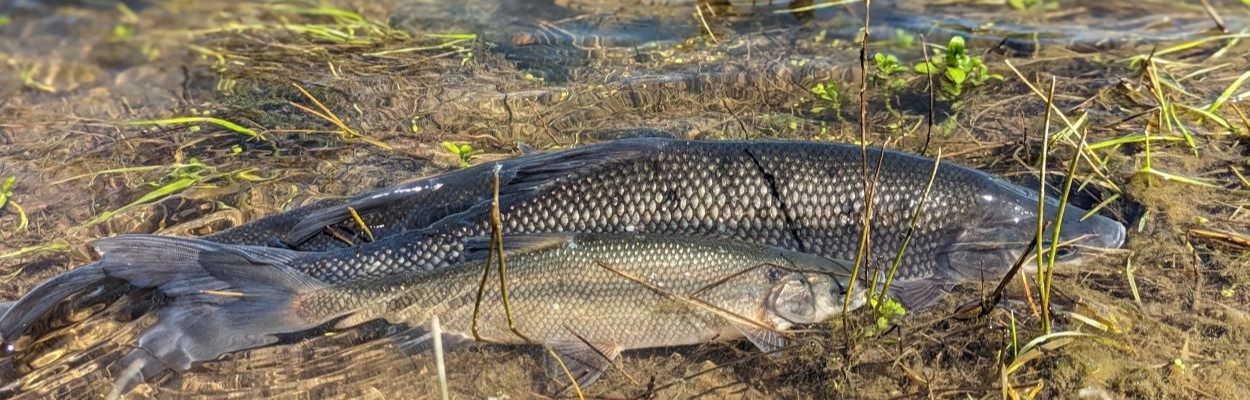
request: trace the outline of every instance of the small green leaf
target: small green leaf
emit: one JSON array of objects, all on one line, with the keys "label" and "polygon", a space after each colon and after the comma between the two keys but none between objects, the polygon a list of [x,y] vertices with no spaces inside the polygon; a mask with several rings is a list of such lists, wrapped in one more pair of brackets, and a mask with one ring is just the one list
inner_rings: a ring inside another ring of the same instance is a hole
[{"label": "small green leaf", "polygon": [[930,62],[923,62],[914,66],[913,68],[915,72],[928,75],[935,73],[938,69],[936,65]]},{"label": "small green leaf", "polygon": [[460,148],[456,145],[453,143],[446,141],[442,142],[442,144],[444,147],[448,149],[451,153],[459,155],[460,153]]},{"label": "small green leaf", "polygon": [[947,68],[945,72],[946,77],[950,79],[954,84],[958,85],[962,84],[966,79],[966,73],[964,70],[956,68]]},{"label": "small green leaf", "polygon": [[947,65],[957,65],[966,59],[966,47],[965,40],[959,36],[954,36],[949,40],[946,50]]}]

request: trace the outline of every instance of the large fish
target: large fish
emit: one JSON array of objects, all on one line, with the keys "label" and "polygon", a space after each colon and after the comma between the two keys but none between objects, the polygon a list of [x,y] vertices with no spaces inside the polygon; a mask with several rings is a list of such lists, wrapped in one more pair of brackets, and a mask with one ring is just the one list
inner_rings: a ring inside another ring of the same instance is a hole
[{"label": "large fish", "polygon": [[[478,292],[483,269],[494,269],[483,239],[470,240],[460,264],[431,271],[418,271],[333,285],[314,279],[288,266],[301,255],[281,249],[225,245],[197,240],[145,235],[125,236],[97,241],[108,274],[137,282],[163,275],[178,275],[158,286],[169,295],[201,299],[177,303],[162,311],[159,322],[139,338],[139,347],[118,364],[125,366],[141,361],[140,375],[148,377],[166,367],[185,371],[193,362],[215,358],[222,353],[271,344],[277,334],[303,331],[330,323],[341,329],[381,318],[393,323],[421,326],[438,316],[446,333],[454,339],[480,339],[490,343],[550,345],[582,386],[596,379],[622,350],[688,345],[746,337],[764,351],[773,351],[785,345],[784,331],[796,325],[816,323],[843,311],[853,264],[803,253],[737,242],[678,236],[622,234],[542,234],[505,237],[508,299],[516,330],[510,330],[496,276],[487,283],[478,308]],[[852,310],[865,303],[866,293],[862,285],[850,292]],[[472,334],[476,316],[478,337]]]},{"label": "large fish", "polygon": [[[865,204],[861,180],[863,161],[858,146],[828,143],[752,141],[691,141],[651,138],[609,142],[541,155],[541,161],[513,166],[499,192],[504,234],[558,232],[655,233],[727,239],[794,250],[835,259],[854,259],[861,232],[861,217]],[[1038,223],[1038,193],[970,168],[943,162],[891,292],[912,309],[934,302],[944,288],[962,280],[997,279],[1029,247]],[[483,201],[425,227],[401,223],[400,231],[355,248],[301,254],[289,266],[324,282],[334,284],[448,266],[464,259],[464,238],[488,235],[491,203]],[[869,165],[884,157],[874,204],[870,269],[887,267],[902,243],[913,210],[918,206],[934,161],[903,152],[869,150]],[[1062,225],[1061,242],[1073,245],[1060,253],[1059,264],[1081,259],[1086,249],[1119,247],[1124,239],[1124,225],[1100,215],[1083,218],[1085,210],[1069,206]],[[403,209],[394,204],[418,204],[423,192],[399,190],[380,197],[317,211],[316,223],[298,225],[292,230],[303,235],[340,220],[350,205],[378,209]],[[41,286],[26,296],[44,299],[40,304],[73,294]],[[1059,202],[1049,197],[1044,200],[1046,218],[1055,217]],[[66,273],[104,277],[98,265]],[[0,324],[6,342],[19,330]],[[486,184],[474,199],[489,195],[491,188]],[[412,207],[412,218],[421,218],[422,207]]]},{"label": "large fish", "polygon": [[[860,147],[843,144],[799,142],[688,141],[650,138],[618,141],[579,148],[581,155],[594,155],[604,161],[566,169],[556,163],[500,187],[500,207],[504,234],[559,232],[655,233],[730,239],[777,247],[839,259],[854,259],[861,234],[861,214],[865,208]],[[935,301],[942,288],[961,280],[996,279],[1030,246],[1038,225],[1038,193],[977,170],[944,161],[937,172],[933,191],[925,205],[897,276],[895,295],[913,308]],[[327,283],[338,283],[420,269],[437,269],[457,262],[463,255],[464,238],[489,234],[490,202],[485,202],[433,224],[348,250],[305,255],[292,266]],[[934,160],[899,152],[869,149],[867,162],[871,166],[884,156],[874,203],[870,267],[886,267],[899,249],[915,208],[919,206]],[[1056,261],[1062,263],[1081,259],[1086,249],[1120,247],[1126,235],[1123,224],[1069,205],[1062,224],[1060,242],[1068,245]],[[1054,219],[1060,206],[1055,198],[1044,198],[1045,219]]]}]

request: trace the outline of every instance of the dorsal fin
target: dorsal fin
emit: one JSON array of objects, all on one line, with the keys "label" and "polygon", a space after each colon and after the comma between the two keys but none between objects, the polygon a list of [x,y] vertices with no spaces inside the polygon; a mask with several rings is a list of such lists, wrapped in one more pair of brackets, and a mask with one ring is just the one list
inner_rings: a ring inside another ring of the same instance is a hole
[{"label": "dorsal fin", "polygon": [[[574,233],[537,233],[533,234],[504,235],[503,240],[503,246],[506,254],[522,253],[560,246],[576,244],[578,235]],[[485,260],[490,252],[490,237],[471,237],[464,240],[464,260]]]},{"label": "dorsal fin", "polygon": [[[349,207],[362,214],[375,210],[390,207],[411,207],[411,216],[400,223],[395,232],[425,228],[426,223],[442,219],[423,215],[423,196],[445,185],[460,185],[471,177],[487,177],[498,167],[500,171],[501,197],[521,196],[557,178],[592,169],[597,166],[648,155],[672,141],[656,138],[644,138],[618,141],[585,146],[562,151],[545,153],[541,152],[528,154],[496,163],[487,163],[464,169],[410,182],[358,197],[348,204],[329,207],[311,214],[296,224],[287,235],[287,243],[298,245],[322,231],[326,227],[351,219]],[[481,195],[466,200],[462,207],[454,207],[456,211],[489,209],[491,186],[474,183],[471,190],[480,191]]]}]

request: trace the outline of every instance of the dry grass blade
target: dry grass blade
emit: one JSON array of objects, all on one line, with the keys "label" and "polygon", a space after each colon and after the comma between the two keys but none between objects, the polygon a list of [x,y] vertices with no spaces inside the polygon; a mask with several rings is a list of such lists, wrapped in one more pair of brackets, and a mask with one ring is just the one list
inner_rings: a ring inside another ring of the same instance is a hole
[{"label": "dry grass blade", "polygon": [[1020,353],[1007,368],[1007,373],[1012,374],[1028,362],[1041,357],[1045,352],[1059,348],[1071,343],[1072,339],[1083,337],[1091,337],[1091,334],[1078,332],[1066,331],[1051,333],[1037,337],[1021,348]]},{"label": "dry grass blade", "polygon": [[1187,235],[1191,236],[1217,240],[1234,245],[1242,247],[1250,248],[1250,236],[1236,232],[1207,228],[1194,227],[1187,230]]},{"label": "dry grass blade", "polygon": [[309,114],[327,121],[341,130],[347,139],[358,138],[366,142],[386,150],[393,150],[393,147],[385,143],[364,135],[358,133],[349,127],[335,114],[330,110],[321,102],[298,83],[292,83],[293,86],[302,93],[305,97],[316,105],[321,111],[319,112],[294,102],[290,102],[291,105]]},{"label": "dry grass blade", "polygon": [[703,13],[702,8],[703,2],[695,2],[695,8],[696,12],[702,25],[709,37],[714,43],[719,44],[719,40],[718,40],[708,24]]},{"label": "dry grass blade", "polygon": [[442,330],[440,321],[437,315],[431,317],[431,323],[433,339],[433,344],[435,355],[436,367],[441,398],[441,400],[449,400],[449,393],[444,356],[444,351],[442,339]]},{"label": "dry grass blade", "polygon": [[[936,88],[934,85],[934,74],[925,74],[927,79],[927,89],[929,101],[929,105],[927,113],[926,125],[927,127],[925,141],[920,154],[925,155],[931,141],[935,118],[936,108],[935,110],[936,98]],[[921,35],[921,46],[926,66],[931,64],[926,35]]]},{"label": "dry grass blade", "polygon": [[356,209],[352,207],[348,207],[348,210],[351,216],[358,226],[365,233],[368,238],[371,243],[376,240],[374,235],[369,227],[365,222]]},{"label": "dry grass blade", "polygon": [[738,314],[715,305],[692,297],[680,295],[646,282],[644,279],[620,270],[600,260],[595,260],[597,265],[617,275],[627,279],[648,289],[655,293],[680,301],[686,304],[702,308],[730,321],[742,325],[749,325],[759,329],[780,334],[785,333],[753,319],[742,316]]},{"label": "dry grass blade", "polygon": [[1199,0],[1204,10],[1207,14],[1213,21],[1220,32],[1226,34],[1229,33],[1223,20],[1218,13],[1212,6],[1208,0]]},{"label": "dry grass blade", "polygon": [[26,255],[47,252],[53,252],[58,253],[67,252],[72,249],[69,245],[62,243],[53,243],[47,244],[21,248],[11,252],[3,254],[0,254],[0,260],[22,257]]}]

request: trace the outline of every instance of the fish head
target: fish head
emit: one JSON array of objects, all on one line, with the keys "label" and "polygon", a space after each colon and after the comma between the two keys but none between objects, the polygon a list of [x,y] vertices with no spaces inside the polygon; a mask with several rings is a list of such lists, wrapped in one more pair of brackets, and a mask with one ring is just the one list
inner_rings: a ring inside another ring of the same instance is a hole
[{"label": "fish head", "polygon": [[[1044,253],[1050,248],[1055,228],[1060,229],[1055,254],[1055,264],[1072,264],[1081,262],[1098,250],[1118,248],[1124,244],[1126,230],[1123,224],[1102,215],[1088,215],[1089,211],[1069,204],[1063,210],[1062,223],[1051,222],[1058,216],[1061,204],[1056,198],[1047,195],[1042,201],[1042,215],[1038,214],[1039,193],[998,178],[991,178],[981,192],[976,195],[975,203],[967,212],[968,220],[949,247],[946,258],[951,271],[955,271],[964,279],[999,278],[1031,247],[1038,232],[1039,220],[1049,222],[1041,236]],[[1026,263],[1026,267],[1036,263]]]},{"label": "fish head", "polygon": [[[774,282],[764,307],[773,315],[790,324],[808,324],[821,322],[830,317],[862,306],[866,301],[866,291],[861,284],[856,284],[852,291],[848,271],[842,263],[821,259],[815,261],[824,264],[836,264],[836,271],[830,271],[824,268],[789,272]],[[851,301],[848,309],[842,306],[849,290],[851,294]],[[816,256],[803,254],[802,258],[820,258]]]}]

